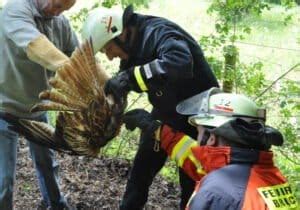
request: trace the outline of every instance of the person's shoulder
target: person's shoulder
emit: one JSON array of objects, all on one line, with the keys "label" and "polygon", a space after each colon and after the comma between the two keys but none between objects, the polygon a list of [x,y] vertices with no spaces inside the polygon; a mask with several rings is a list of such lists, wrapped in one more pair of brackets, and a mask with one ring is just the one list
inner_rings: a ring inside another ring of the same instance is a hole
[{"label": "person's shoulder", "polygon": [[174,32],[178,33],[177,29],[175,26],[175,24],[168,20],[162,17],[153,16],[147,15],[142,15],[138,18],[140,18],[139,23],[139,25],[141,33],[145,33],[147,37],[153,36],[157,38]]},{"label": "person's shoulder", "polygon": [[211,191],[215,193],[220,193],[229,197],[233,197],[238,198],[243,196],[249,180],[249,175],[251,168],[250,166],[246,165],[240,165],[236,164],[234,165],[228,165],[224,167],[214,171],[210,173],[203,178],[201,187],[204,191],[205,190]]},{"label": "person's shoulder", "polygon": [[19,12],[24,13],[29,12],[31,9],[32,8],[29,1],[25,0],[10,0],[4,5],[3,9],[3,13],[6,14],[14,14]]},{"label": "person's shoulder", "polygon": [[201,189],[205,191],[211,191],[211,190],[215,192],[226,192],[227,188],[228,190],[228,185],[230,186],[231,181],[229,181],[230,177],[226,175],[222,174],[220,170],[216,170],[206,175],[202,180]]},{"label": "person's shoulder", "polygon": [[[229,173],[224,172],[225,168],[221,168],[210,173],[205,176],[201,181],[201,186],[199,190],[194,197],[192,205],[193,209],[221,209],[222,206],[225,209],[238,209],[233,207],[238,207],[242,201],[245,190],[241,189],[240,186],[235,185],[233,179],[234,181],[235,176],[233,176]],[[202,203],[206,203],[204,208],[198,208],[199,204],[201,207]]]},{"label": "person's shoulder", "polygon": [[3,9],[5,10],[6,9],[20,9],[24,7],[27,9],[28,8],[30,8],[30,2],[25,0],[10,0],[4,5]]},{"label": "person's shoulder", "polygon": [[141,15],[139,16],[142,21],[143,21],[145,25],[149,27],[161,26],[172,25],[176,25],[173,22],[163,17],[154,16],[148,15]]},{"label": "person's shoulder", "polygon": [[217,192],[213,189],[204,189],[200,188],[200,189],[193,197],[190,202],[189,209],[194,210],[204,210],[209,209],[213,210],[226,209],[241,209],[239,208],[241,205],[242,199],[234,197],[227,193]]}]

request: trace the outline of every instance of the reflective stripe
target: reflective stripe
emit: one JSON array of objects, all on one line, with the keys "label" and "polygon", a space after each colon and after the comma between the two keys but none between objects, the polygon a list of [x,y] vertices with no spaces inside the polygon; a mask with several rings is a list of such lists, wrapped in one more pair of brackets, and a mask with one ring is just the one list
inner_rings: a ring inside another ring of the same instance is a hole
[{"label": "reflective stripe", "polygon": [[259,193],[260,194],[270,210],[286,210],[299,209],[298,207],[297,200],[292,190],[292,189],[288,183],[283,183],[285,184],[275,185],[276,186],[262,187],[257,189]]},{"label": "reflective stripe", "polygon": [[176,160],[176,163],[177,161],[179,167],[183,167],[182,166],[186,158],[191,154],[191,150],[190,148],[194,146],[197,146],[197,142],[192,139],[188,136],[184,135],[181,140],[177,143],[173,149],[171,156],[172,159]]},{"label": "reflective stripe", "polygon": [[200,175],[205,175],[206,173],[203,169],[201,164],[195,157],[192,153],[188,156],[189,158],[194,164],[197,169],[197,173]]},{"label": "reflective stripe", "polygon": [[146,64],[143,66],[146,77],[148,79],[152,78],[152,76],[153,76],[150,68],[150,64],[148,64],[150,63]]},{"label": "reflective stripe", "polygon": [[190,208],[189,207],[191,203],[194,198],[195,194],[196,196],[197,191],[195,190],[194,190],[188,201],[188,204],[187,202],[185,210],[189,210]]},{"label": "reflective stripe", "polygon": [[135,68],[134,71],[134,75],[136,79],[137,83],[142,91],[147,91],[148,89],[146,85],[147,84],[145,84],[143,79],[139,68]]}]

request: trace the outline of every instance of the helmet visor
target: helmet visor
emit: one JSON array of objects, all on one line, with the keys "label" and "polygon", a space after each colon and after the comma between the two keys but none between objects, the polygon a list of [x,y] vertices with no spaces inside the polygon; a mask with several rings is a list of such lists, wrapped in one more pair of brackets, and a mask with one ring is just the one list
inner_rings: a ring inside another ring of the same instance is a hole
[{"label": "helmet visor", "polygon": [[209,109],[209,100],[210,96],[220,92],[222,91],[218,88],[212,88],[208,90],[196,95],[189,98],[179,103],[176,107],[176,111],[181,114],[184,115],[197,115],[203,113],[208,113]]}]

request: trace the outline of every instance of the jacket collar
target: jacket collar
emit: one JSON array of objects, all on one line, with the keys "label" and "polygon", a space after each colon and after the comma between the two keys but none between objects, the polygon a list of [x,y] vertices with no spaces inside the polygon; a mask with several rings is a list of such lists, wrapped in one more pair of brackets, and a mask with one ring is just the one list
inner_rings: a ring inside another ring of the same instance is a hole
[{"label": "jacket collar", "polygon": [[[128,52],[130,57],[129,58],[128,60],[121,60],[120,65],[120,69],[126,69],[136,65],[137,60],[141,59],[139,57],[139,55],[142,41],[144,37],[145,23],[144,23],[147,16],[135,13],[134,14],[132,18],[130,27],[132,27],[130,40],[128,47],[131,50]],[[132,38],[133,36],[133,40]]]},{"label": "jacket collar", "polygon": [[193,149],[194,150],[198,150],[193,153],[197,156],[196,157],[201,163],[205,171],[208,173],[212,171],[223,167],[227,165],[234,164],[256,164],[268,166],[273,166],[273,153],[270,151],[262,151],[250,149],[246,149],[233,147],[217,147],[205,146],[201,146]]}]

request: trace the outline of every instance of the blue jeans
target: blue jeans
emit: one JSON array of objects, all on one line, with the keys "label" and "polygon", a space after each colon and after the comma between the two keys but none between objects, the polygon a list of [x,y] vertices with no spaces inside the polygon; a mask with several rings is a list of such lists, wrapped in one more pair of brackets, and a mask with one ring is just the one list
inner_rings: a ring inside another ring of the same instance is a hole
[{"label": "blue jeans", "polygon": [[[66,206],[66,202],[63,196],[60,192],[58,184],[58,164],[54,159],[54,155],[53,151],[45,147],[39,146],[29,141],[30,154],[33,161],[37,176],[40,189],[43,199],[47,206],[51,207],[51,209],[62,209]],[[17,145],[18,141],[18,134],[8,129],[8,123],[2,119],[0,114],[0,210],[9,210],[13,209],[13,188],[15,179],[16,171]],[[40,117],[33,120],[47,122],[47,117],[48,116],[44,115]]]}]

